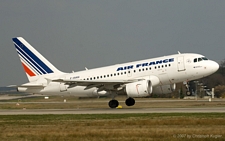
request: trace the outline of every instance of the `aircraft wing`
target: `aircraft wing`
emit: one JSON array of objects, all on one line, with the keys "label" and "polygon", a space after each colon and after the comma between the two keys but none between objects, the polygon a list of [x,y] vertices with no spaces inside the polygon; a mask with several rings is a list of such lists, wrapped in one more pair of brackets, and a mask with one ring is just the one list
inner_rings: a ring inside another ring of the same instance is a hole
[{"label": "aircraft wing", "polygon": [[78,80],[62,79],[54,79],[56,80],[52,80],[52,82],[58,82],[65,83],[67,85],[71,85],[76,84],[78,86],[85,86],[99,84],[111,85],[122,84],[133,83],[131,82],[141,81],[136,79],[128,80]]},{"label": "aircraft wing", "polygon": [[86,86],[85,90],[86,89],[89,89],[94,87],[98,88],[99,91],[104,90],[120,90],[125,86],[124,84],[130,83],[142,80],[140,79],[124,80],[75,80],[59,79],[54,79],[56,80],[52,80],[52,82],[58,82],[66,84],[64,85],[69,85],[68,89],[69,88],[70,88],[78,86]]}]

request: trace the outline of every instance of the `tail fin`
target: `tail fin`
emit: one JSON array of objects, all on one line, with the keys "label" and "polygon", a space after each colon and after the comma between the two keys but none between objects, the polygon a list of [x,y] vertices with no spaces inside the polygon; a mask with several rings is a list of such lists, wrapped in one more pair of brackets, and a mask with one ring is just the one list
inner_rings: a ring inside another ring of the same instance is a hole
[{"label": "tail fin", "polygon": [[31,82],[36,80],[40,77],[44,75],[46,75],[58,73],[63,73],[60,71],[55,67],[44,57],[27,42],[21,37],[17,37],[12,39],[18,54],[23,66],[24,70],[25,71],[29,81]]}]

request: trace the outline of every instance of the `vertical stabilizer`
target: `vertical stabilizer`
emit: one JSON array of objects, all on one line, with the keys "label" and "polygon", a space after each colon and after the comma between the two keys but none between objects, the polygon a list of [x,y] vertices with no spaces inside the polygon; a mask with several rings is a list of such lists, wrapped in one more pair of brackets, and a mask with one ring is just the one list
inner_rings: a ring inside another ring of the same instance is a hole
[{"label": "vertical stabilizer", "polygon": [[35,49],[26,41],[21,37],[17,37],[12,39],[18,54],[25,72],[30,82],[35,81],[40,77],[41,77],[44,75],[48,75],[61,74],[62,72],[60,71],[54,66],[44,57]]}]

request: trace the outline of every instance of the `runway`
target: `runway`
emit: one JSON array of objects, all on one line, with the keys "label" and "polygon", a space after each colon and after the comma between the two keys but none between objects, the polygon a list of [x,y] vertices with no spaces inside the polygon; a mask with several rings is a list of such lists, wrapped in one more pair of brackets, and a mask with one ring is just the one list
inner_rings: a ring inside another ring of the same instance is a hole
[{"label": "runway", "polygon": [[88,108],[76,109],[21,109],[17,110],[1,109],[0,111],[0,115],[39,115],[54,114],[58,115],[63,114],[119,114],[138,113],[225,113],[225,108],[223,107],[209,107],[207,108],[137,108],[129,109],[131,108],[117,109],[109,109],[111,108],[105,109],[92,109]]},{"label": "runway", "polygon": [[[190,99],[186,100],[182,99],[136,99],[137,106],[132,107],[128,107],[124,104],[124,100],[119,99],[119,101],[123,107],[122,109],[112,109],[107,106],[109,99],[94,99],[80,100],[74,99],[76,100],[71,100],[67,96],[68,101],[66,103],[62,101],[60,102],[62,99],[51,100],[55,97],[52,97],[50,102],[49,100],[41,101],[42,99],[35,101],[31,101],[34,99],[30,99],[26,101],[22,100],[18,102],[8,102],[6,101],[0,102],[1,109],[0,110],[0,115],[39,115],[54,114],[58,115],[63,114],[115,114],[138,113],[225,113],[225,99],[213,99],[210,103],[208,99]],[[4,96],[4,95],[0,97],[4,100],[12,98],[11,96]],[[17,103],[21,104],[20,105],[20,109],[18,109]],[[7,109],[6,107],[11,107]]]}]

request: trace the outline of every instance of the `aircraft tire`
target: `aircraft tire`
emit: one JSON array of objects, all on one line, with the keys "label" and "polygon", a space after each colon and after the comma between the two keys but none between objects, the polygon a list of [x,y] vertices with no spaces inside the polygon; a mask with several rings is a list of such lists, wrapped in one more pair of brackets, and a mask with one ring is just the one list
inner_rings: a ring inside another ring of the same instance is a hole
[{"label": "aircraft tire", "polygon": [[135,100],[132,98],[128,98],[128,100],[127,98],[125,102],[127,106],[133,106],[135,104]]},{"label": "aircraft tire", "polygon": [[191,92],[189,91],[187,91],[186,94],[187,96],[191,96]]},{"label": "aircraft tire", "polygon": [[108,104],[110,108],[114,108],[118,107],[119,103],[118,101],[113,99],[114,100],[110,100]]}]

